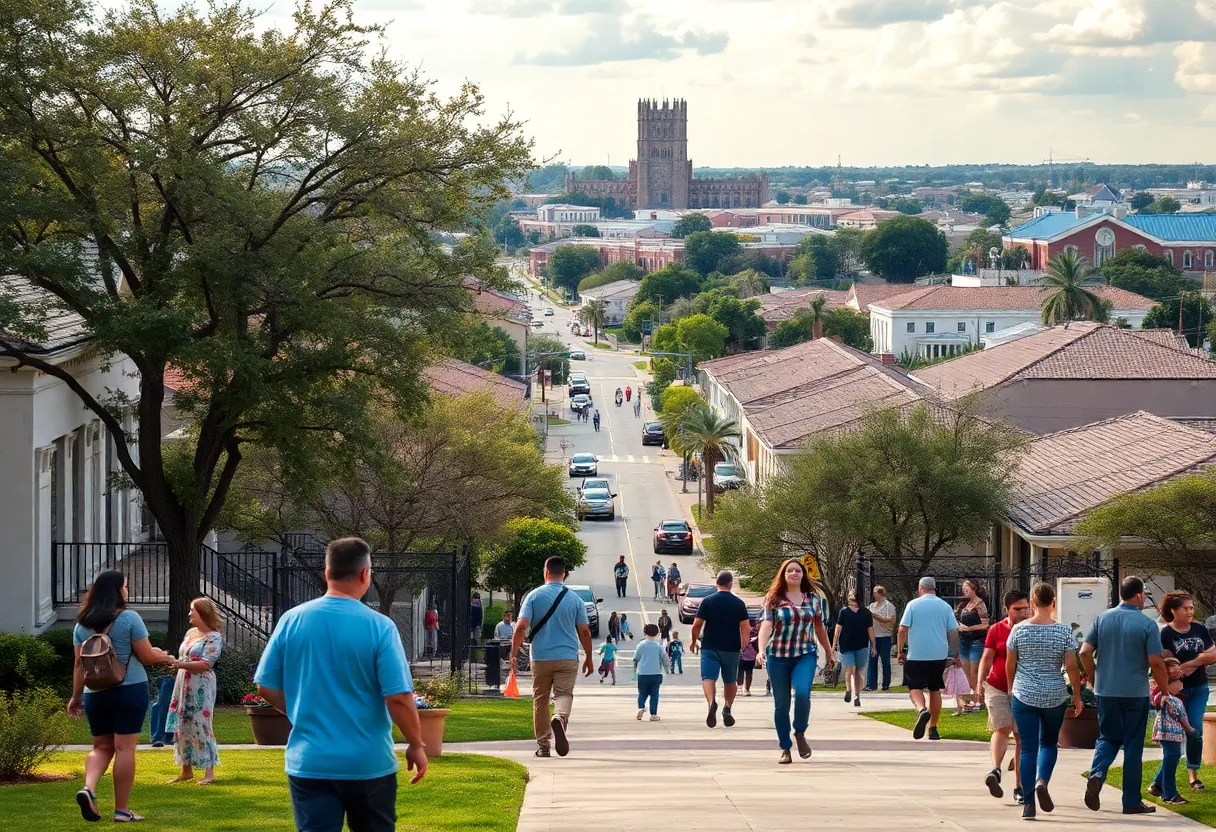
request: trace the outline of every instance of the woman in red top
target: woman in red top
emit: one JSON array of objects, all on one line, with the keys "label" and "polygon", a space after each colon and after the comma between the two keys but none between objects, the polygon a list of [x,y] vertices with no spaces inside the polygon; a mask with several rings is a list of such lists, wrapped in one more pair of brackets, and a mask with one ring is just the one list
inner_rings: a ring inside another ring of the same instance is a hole
[{"label": "woman in red top", "polygon": [[768,670],[774,701],[774,721],[781,750],[780,764],[792,764],[790,725],[791,687],[793,691],[793,733],[802,759],[810,758],[812,752],[805,735],[809,725],[811,687],[818,659],[816,639],[825,652],[825,667],[833,663],[832,649],[824,623],[823,601],[800,560],[791,559],[784,562],[775,577],[764,600],[757,650],[757,665]]},{"label": "woman in red top", "polygon": [[[1006,645],[1012,627],[1030,617],[1030,606],[1027,593],[1020,590],[1011,590],[1004,596],[1004,606],[1007,611],[1007,617],[993,624],[987,631],[983,654],[978,665],[976,699],[986,703],[988,729],[991,733],[990,746],[993,769],[986,775],[985,783],[993,797],[1002,798],[1004,793],[1001,783],[1003,762],[1011,734],[1015,740],[1014,761],[1018,759],[1020,748],[1012,711],[1006,671],[1007,652]],[[1019,768],[1013,765],[1015,776],[1014,803],[1022,803],[1022,793]]]},{"label": "woman in red top", "polygon": [[426,639],[424,654],[436,655],[438,651],[439,617],[438,613],[432,606],[428,606],[427,610],[424,616],[424,626]]}]

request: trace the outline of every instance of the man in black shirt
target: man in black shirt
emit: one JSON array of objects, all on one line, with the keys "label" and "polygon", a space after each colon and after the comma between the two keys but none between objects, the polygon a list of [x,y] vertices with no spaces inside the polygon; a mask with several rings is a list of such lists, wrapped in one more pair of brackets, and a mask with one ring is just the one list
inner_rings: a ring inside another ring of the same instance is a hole
[{"label": "man in black shirt", "polygon": [[618,597],[626,597],[627,583],[629,572],[628,566],[625,561],[625,556],[621,555],[618,562],[614,566],[614,572],[615,584]]},{"label": "man in black shirt", "polygon": [[[723,722],[726,727],[734,726],[735,721],[730,711],[738,689],[738,671],[740,655],[750,636],[750,623],[745,601],[732,593],[733,575],[730,571],[721,571],[716,578],[717,592],[704,599],[699,606],[690,637],[690,650],[694,653],[701,652],[701,674],[703,689],[709,707],[706,723],[711,728],[717,725],[716,683],[720,675],[724,684]],[[702,640],[698,646],[698,635]]]},{"label": "man in black shirt", "polygon": [[834,633],[835,651],[840,660],[846,683],[845,702],[853,701],[855,707],[860,707],[860,694],[863,684],[862,674],[872,655],[876,655],[876,644],[871,611],[859,605],[854,591],[848,593],[848,604],[839,611]]}]

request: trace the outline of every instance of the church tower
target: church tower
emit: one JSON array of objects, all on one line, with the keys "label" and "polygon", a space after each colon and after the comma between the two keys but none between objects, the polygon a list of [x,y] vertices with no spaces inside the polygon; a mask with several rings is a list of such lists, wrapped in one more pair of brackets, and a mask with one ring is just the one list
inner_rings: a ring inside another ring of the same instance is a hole
[{"label": "church tower", "polygon": [[684,100],[661,101],[645,99],[638,102],[637,184],[636,208],[689,208],[690,183],[692,176],[692,165],[687,153],[687,106]]}]

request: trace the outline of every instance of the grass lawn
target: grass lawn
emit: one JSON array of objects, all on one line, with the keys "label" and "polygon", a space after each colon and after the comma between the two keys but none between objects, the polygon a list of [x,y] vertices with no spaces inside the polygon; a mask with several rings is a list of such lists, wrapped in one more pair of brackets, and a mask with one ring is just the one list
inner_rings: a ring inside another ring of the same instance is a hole
[{"label": "grass lawn", "polygon": [[[479,697],[459,700],[445,722],[444,742],[493,741],[532,738],[531,701],[525,698],[515,699]],[[248,716],[241,707],[217,707],[213,724],[217,741],[220,745],[253,743],[253,738]],[[71,721],[68,744],[92,744],[87,723],[84,719]],[[149,742],[146,725],[142,741]],[[404,741],[395,730],[397,741]]]},{"label": "grass lawn", "polygon": [[[1208,790],[1195,792],[1186,787],[1185,765],[1180,763],[1177,774],[1179,791],[1190,803],[1185,806],[1165,806],[1159,799],[1148,794],[1147,787],[1152,781],[1160,765],[1160,757],[1151,758],[1146,755],[1143,766],[1143,796],[1145,800],[1155,803],[1162,809],[1171,810],[1206,825],[1216,827],[1216,790],[1211,789],[1210,783],[1216,782],[1216,767],[1204,766],[1200,769],[1200,779],[1210,786]],[[1118,788],[1122,786],[1122,767],[1113,767],[1108,771],[1107,783]],[[1103,799],[1104,809],[1109,804],[1118,807],[1118,798],[1104,794]]]},{"label": "grass lawn", "polygon": [[[846,688],[843,683],[832,686],[825,685],[820,683],[812,685],[812,690],[818,692],[838,692],[842,698]],[[901,693],[906,694],[908,689],[904,686],[892,685],[888,690],[881,693]],[[877,692],[863,691],[863,702],[865,696],[870,695]]]},{"label": "grass lawn", "polygon": [[[943,739],[969,740],[988,743],[991,734],[987,729],[987,721],[985,712],[964,715],[960,717],[954,716],[944,706],[938,727]],[[917,713],[914,709],[879,712],[864,712],[863,715],[878,721],[904,728],[910,731],[914,726]],[[1146,733],[1146,746],[1157,747],[1151,740],[1152,721],[1150,720]],[[1152,769],[1155,774],[1156,767]]]},{"label": "grass lawn", "polygon": [[615,347],[605,342],[597,343],[593,342],[590,346],[597,349],[604,350],[615,350]]},{"label": "grass lawn", "polygon": [[633,362],[633,367],[643,370],[647,370],[649,366],[649,361],[647,360],[641,361]]},{"label": "grass lawn", "polygon": [[[282,750],[222,752],[216,783],[205,789],[190,784],[166,785],[177,772],[170,753],[151,751],[137,751],[136,779],[131,806],[161,832],[235,831],[255,829],[266,832],[294,830]],[[515,830],[527,779],[526,769],[511,761],[478,755],[452,754],[431,762],[426,778],[419,785],[409,785],[403,758],[401,762],[397,830]],[[42,832],[67,832],[85,827],[73,796],[82,784],[84,754],[59,752],[42,771],[73,775],[72,780],[0,787],[0,827],[16,830],[28,824]],[[97,789],[103,820],[108,827],[113,805],[112,781],[106,776]]]},{"label": "grass lawn", "polygon": [[547,420],[547,424],[550,426],[569,425],[571,421],[563,418],[550,416]]}]

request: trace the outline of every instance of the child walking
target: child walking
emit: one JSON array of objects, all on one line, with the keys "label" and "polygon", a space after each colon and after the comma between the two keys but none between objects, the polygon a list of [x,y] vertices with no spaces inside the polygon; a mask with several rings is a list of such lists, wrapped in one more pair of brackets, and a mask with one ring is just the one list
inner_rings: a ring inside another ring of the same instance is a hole
[{"label": "child walking", "polygon": [[633,661],[638,687],[638,710],[636,718],[642,720],[649,698],[650,721],[660,721],[657,711],[660,690],[666,663],[663,656],[663,649],[659,641],[659,628],[654,624],[646,624],[643,630],[644,638],[634,651]]},{"label": "child walking", "polygon": [[666,648],[670,661],[671,672],[676,673],[678,667],[678,673],[683,674],[682,661],[682,657],[684,650],[684,646],[681,640],[678,632],[672,632],[672,638]]},{"label": "child walking", "polygon": [[[1179,794],[1176,779],[1177,767],[1181,757],[1186,735],[1196,733],[1187,718],[1184,705],[1178,696],[1184,685],[1180,677],[1170,682],[1168,690],[1164,691],[1155,685],[1151,688],[1150,699],[1157,711],[1152,737],[1161,747],[1163,752],[1162,765],[1149,789],[1150,794],[1161,797],[1163,803],[1174,805],[1185,805],[1190,802]],[[1180,666],[1181,662],[1175,658],[1165,659],[1167,672]]]},{"label": "child walking", "polygon": [[599,669],[600,681],[601,685],[609,675],[611,675],[612,685],[616,686],[615,667],[615,656],[618,650],[617,646],[613,642],[612,636],[607,636],[598,651],[602,658]]},{"label": "child walking", "polygon": [[623,641],[627,636],[630,641],[634,638],[626,615],[622,613],[619,620],[620,634],[620,640]]}]

